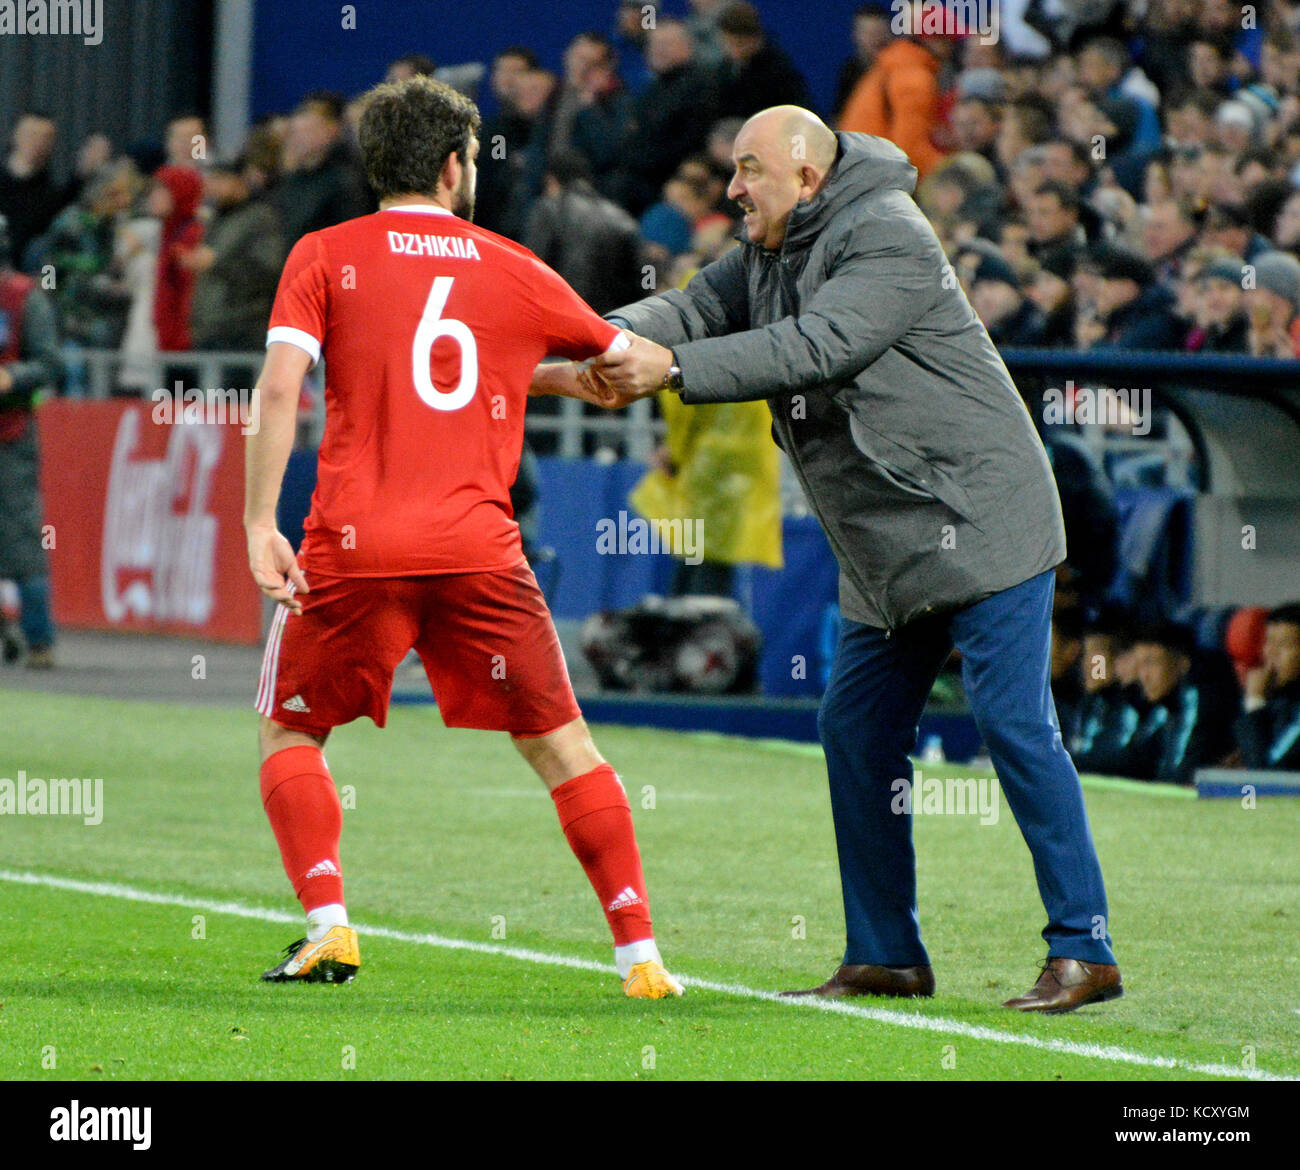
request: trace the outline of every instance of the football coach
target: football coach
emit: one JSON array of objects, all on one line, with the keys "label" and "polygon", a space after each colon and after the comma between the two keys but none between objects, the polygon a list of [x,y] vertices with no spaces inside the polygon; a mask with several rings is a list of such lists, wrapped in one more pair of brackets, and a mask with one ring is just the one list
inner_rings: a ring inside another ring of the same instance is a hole
[{"label": "football coach", "polygon": [[1029,850],[1046,914],[1047,960],[1033,989],[1004,1005],[1022,1011],[1063,1012],[1123,994],[1109,933],[1107,899],[1076,770],[1063,744],[1048,680],[1054,569],[1066,556],[1062,511],[1045,451],[1009,374],[958,284],[932,228],[911,197],[917,172],[887,139],[832,131],[807,109],[782,105],[752,116],[735,140],[730,195],[745,213],[740,247],[702,269],[689,285],[617,310],[608,317],[637,335],[630,348],[595,361],[617,404],[668,388],[689,404],[768,400],[777,441],[790,460],[840,565],[841,635],[817,722],[826,757],[847,927],[844,962],[824,985],[791,995],[931,996],[936,984],[919,929],[910,805],[897,799],[900,778],[910,785],[918,721],[938,672],[956,645],[972,712]]}]

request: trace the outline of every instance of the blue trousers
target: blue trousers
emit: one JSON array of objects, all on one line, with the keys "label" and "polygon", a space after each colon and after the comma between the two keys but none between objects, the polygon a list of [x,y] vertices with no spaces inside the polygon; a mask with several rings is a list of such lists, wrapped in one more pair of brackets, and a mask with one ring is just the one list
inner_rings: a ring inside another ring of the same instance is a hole
[{"label": "blue trousers", "polygon": [[830,680],[819,713],[819,730],[826,757],[847,927],[846,964],[927,965],[929,960],[920,936],[911,814],[897,811],[895,779],[913,777],[908,754],[915,748],[920,715],[938,673],[954,645],[961,651],[963,682],[973,714],[996,771],[1001,789],[1029,848],[1048,921],[1042,933],[1050,956],[1113,964],[1105,890],[1074,765],[1063,744],[1050,687],[1050,626],[1055,576],[1049,571],[957,612],[919,620],[890,632],[844,620]]}]

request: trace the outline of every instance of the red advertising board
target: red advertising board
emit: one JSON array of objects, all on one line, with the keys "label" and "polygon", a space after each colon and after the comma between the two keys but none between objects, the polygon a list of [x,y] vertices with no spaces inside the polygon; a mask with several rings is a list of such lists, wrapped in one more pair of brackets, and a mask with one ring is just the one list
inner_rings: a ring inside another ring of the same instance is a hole
[{"label": "red advertising board", "polygon": [[182,634],[237,643],[256,643],[261,639],[262,601],[249,573],[243,529],[243,446],[240,422],[155,422],[154,403],[120,400],[90,402],[53,399],[38,409],[45,519],[54,528],[50,555],[55,620],[66,627]]}]

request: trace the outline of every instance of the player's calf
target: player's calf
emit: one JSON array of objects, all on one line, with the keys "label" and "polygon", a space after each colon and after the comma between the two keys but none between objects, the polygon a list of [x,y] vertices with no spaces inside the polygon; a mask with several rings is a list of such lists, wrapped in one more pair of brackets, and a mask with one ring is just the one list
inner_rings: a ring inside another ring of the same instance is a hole
[{"label": "player's calf", "polygon": [[655,998],[681,994],[681,986],[664,968],[653,935],[648,896],[627,795],[616,772],[598,753],[583,720],[579,718],[547,735],[533,738],[514,737],[516,746],[550,789],[562,830],[597,895],[614,938],[616,967],[627,996]]}]

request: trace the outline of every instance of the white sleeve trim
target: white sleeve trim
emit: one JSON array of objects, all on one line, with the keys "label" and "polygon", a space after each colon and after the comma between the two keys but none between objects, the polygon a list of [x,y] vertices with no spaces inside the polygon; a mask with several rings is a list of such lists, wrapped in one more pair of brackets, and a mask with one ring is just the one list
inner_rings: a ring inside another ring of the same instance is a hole
[{"label": "white sleeve trim", "polygon": [[604,352],[607,354],[619,352],[631,347],[631,340],[624,331],[620,330],[617,335]]},{"label": "white sleeve trim", "polygon": [[308,332],[289,326],[276,326],[268,330],[266,346],[276,342],[284,342],[295,346],[305,351],[312,359],[313,367],[319,362],[321,354],[321,342]]}]

